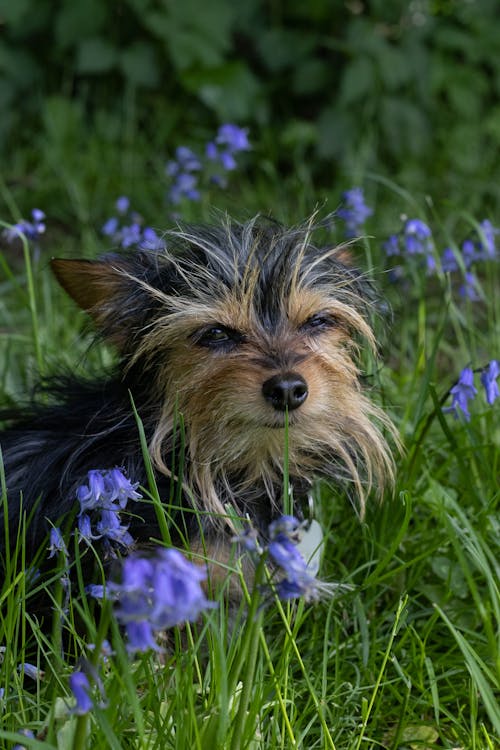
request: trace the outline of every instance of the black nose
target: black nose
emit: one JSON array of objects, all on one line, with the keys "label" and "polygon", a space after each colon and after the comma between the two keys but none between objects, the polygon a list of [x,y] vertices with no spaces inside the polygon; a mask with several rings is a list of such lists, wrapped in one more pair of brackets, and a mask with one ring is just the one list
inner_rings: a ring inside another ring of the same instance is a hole
[{"label": "black nose", "polygon": [[293,410],[298,408],[306,399],[308,395],[308,389],[307,384],[302,376],[293,372],[276,375],[264,382],[262,389],[263,396],[277,411]]}]

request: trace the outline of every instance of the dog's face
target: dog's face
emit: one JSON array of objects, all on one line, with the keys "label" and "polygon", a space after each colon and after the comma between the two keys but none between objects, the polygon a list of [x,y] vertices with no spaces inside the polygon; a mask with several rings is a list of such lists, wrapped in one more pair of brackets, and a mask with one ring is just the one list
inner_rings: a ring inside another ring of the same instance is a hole
[{"label": "dog's face", "polygon": [[214,477],[234,474],[251,483],[262,478],[268,484],[280,477],[286,448],[291,473],[301,477],[315,474],[352,481],[360,498],[373,483],[382,484],[392,469],[385,441],[371,418],[388,424],[386,417],[361,393],[355,356],[361,343],[374,350],[374,337],[368,321],[370,288],[360,273],[347,266],[341,250],[316,248],[311,244],[308,229],[285,231],[273,224],[260,225],[256,220],[244,225],[227,224],[219,228],[189,229],[168,234],[166,252],[138,251],[135,255],[109,256],[98,262],[53,260],[53,269],[65,289],[95,320],[102,333],[120,348],[125,368],[137,368],[151,382],[151,398],[157,402],[157,424],[150,447],[157,466],[164,469],[165,450],[178,412],[184,417],[193,482],[205,496],[213,495]]}]

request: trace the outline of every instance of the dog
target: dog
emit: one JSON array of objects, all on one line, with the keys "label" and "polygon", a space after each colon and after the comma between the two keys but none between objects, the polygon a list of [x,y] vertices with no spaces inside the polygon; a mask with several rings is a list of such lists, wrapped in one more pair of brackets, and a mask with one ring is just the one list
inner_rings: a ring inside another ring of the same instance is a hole
[{"label": "dog", "polygon": [[[62,287],[93,322],[99,337],[118,351],[118,364],[95,379],[64,375],[49,379],[31,404],[4,415],[5,427],[0,434],[8,500],[7,537],[0,553],[4,558],[22,528],[26,562],[47,548],[50,529],[64,519],[75,518],[76,494],[91,470],[109,470],[119,466],[134,485],[149,486],[143,451],[145,445],[174,544],[185,538],[192,550],[208,550],[210,558],[225,566],[234,529],[232,515],[247,517],[261,530],[284,511],[284,473],[298,509],[304,504],[316,477],[344,488],[349,498],[356,498],[361,516],[370,491],[382,492],[393,481],[394,465],[387,437],[395,433],[388,416],[368,398],[357,361],[361,346],[375,353],[377,346],[370,320],[378,302],[367,276],[354,267],[346,247],[317,247],[312,240],[316,228],[312,220],[290,230],[259,216],[242,224],[225,217],[217,225],[181,227],[165,233],[165,248],[110,253],[97,260],[52,259],[51,268]],[[135,499],[127,507],[128,532],[138,545],[160,538],[157,506],[143,497]],[[143,428],[142,444],[137,419]]]}]

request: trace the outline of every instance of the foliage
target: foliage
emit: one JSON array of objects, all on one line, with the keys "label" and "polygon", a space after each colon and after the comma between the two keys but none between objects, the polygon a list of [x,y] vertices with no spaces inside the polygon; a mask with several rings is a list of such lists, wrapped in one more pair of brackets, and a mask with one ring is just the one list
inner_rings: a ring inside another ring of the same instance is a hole
[{"label": "foliage", "polygon": [[[229,120],[250,125],[270,161],[291,173],[307,158],[314,179],[327,185],[333,174],[349,172],[356,181],[364,170],[377,171],[421,192],[440,190],[457,203],[455,189],[498,204],[500,182],[496,155],[500,143],[499,110],[500,53],[496,41],[496,4],[494,0],[399,3],[332,3],[328,0],[266,4],[263,0],[249,0],[238,8],[229,0],[202,3],[198,0],[122,0],[118,3],[48,0],[1,1],[3,36],[0,42],[0,102],[3,114],[0,135],[6,154],[21,143],[33,146],[36,132],[51,132],[54,117],[69,115],[68,138],[72,130],[71,118],[78,117],[101,133],[101,139],[130,147],[139,132],[158,149],[177,145],[180,133],[204,133],[217,122]],[[75,104],[70,112],[59,112],[61,95]]]},{"label": "foliage", "polygon": [[[359,255],[365,252],[371,269],[400,267],[399,274],[385,276],[384,297],[392,301],[396,322],[384,347],[387,366],[379,373],[369,373],[405,441],[406,453],[398,458],[398,491],[381,506],[371,503],[363,525],[330,488],[316,488],[317,513],[326,537],[321,574],[324,580],[340,582],[336,595],[315,603],[263,600],[260,586],[248,593],[240,611],[228,613],[222,601],[202,622],[171,631],[163,657],[152,651],[132,657],[109,609],[101,609],[82,591],[65,603],[63,586],[54,589],[54,637],[47,638],[24,606],[37,592],[37,581],[22,574],[22,545],[17,547],[2,588],[0,630],[3,647],[1,669],[2,740],[36,747],[41,740],[47,748],[109,747],[186,748],[328,748],[332,749],[446,747],[496,747],[500,738],[498,639],[500,612],[498,585],[498,473],[500,446],[496,390],[499,330],[498,250],[487,243],[480,224],[465,214],[448,216],[444,222],[420,209],[421,219],[406,219],[398,239],[398,256],[387,256],[384,246],[387,235],[399,231],[399,213],[415,214],[413,199],[386,185],[377,194],[393,213],[392,225],[379,238],[357,242]],[[107,353],[89,352],[77,322],[49,284],[42,245],[32,259],[30,246],[24,247],[24,264],[10,270],[11,244],[2,257],[5,276],[2,300],[6,330],[2,338],[2,389],[7,401],[33,374],[30,364],[36,356],[44,368],[54,369],[56,357],[85,370]],[[483,292],[479,299],[460,295],[455,276],[467,271],[460,254],[465,236],[474,238],[475,255],[471,264]],[[85,507],[105,490],[135,492],[123,477],[94,475],[79,493]],[[276,536],[272,552],[280,564],[288,559],[293,576],[302,571],[285,542]],[[116,531],[117,522],[101,530],[98,516],[79,532],[88,538]],[[466,408],[447,412],[456,387],[468,386]],[[366,231],[374,232],[378,219],[367,211],[360,192],[355,193]],[[324,230],[339,241],[350,226],[350,214]],[[457,267],[441,269],[444,248],[454,248]],[[63,659],[59,645],[63,622],[70,657]],[[66,553],[55,534],[52,549],[65,565]],[[474,390],[470,390],[472,370],[480,369]],[[152,202],[162,185],[149,185]],[[242,573],[236,560],[230,562],[236,577]],[[78,353],[87,352],[84,366]]]}]

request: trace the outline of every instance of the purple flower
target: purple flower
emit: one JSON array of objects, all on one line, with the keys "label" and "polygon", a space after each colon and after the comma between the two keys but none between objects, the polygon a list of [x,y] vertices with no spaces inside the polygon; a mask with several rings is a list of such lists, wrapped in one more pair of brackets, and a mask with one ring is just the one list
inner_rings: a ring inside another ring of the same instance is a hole
[{"label": "purple flower", "polygon": [[102,234],[106,236],[112,236],[116,234],[118,230],[119,225],[119,221],[117,217],[111,217],[106,221],[101,230]]},{"label": "purple flower", "polygon": [[122,568],[122,582],[118,584],[112,582],[108,584],[108,591],[117,602],[116,617],[125,627],[128,638],[128,647],[130,651],[142,651],[152,648],[157,648],[154,638],[154,633],[174,626],[186,621],[195,621],[201,612],[217,605],[208,601],[200,583],[206,576],[204,570],[185,559],[178,550],[160,548],[154,557],[146,558],[131,555],[124,560]]},{"label": "purple flower", "polygon": [[142,234],[142,239],[139,246],[140,248],[145,250],[160,251],[166,249],[166,243],[162,238],[158,236],[157,232],[153,229],[149,227],[145,227]]},{"label": "purple flower", "polygon": [[458,264],[453,249],[447,246],[444,250],[441,257],[441,268],[444,273],[449,272],[454,272],[458,270]]},{"label": "purple flower", "polygon": [[116,510],[103,509],[99,520],[96,525],[96,531],[99,536],[95,538],[103,537],[108,540],[116,542],[125,547],[129,547],[135,542],[128,531],[128,526],[121,526],[119,514]]},{"label": "purple flower", "polygon": [[197,187],[198,180],[197,176],[187,173],[182,172],[177,175],[176,179],[169,192],[170,201],[175,204],[179,204],[184,197],[190,200],[196,201],[200,199],[200,192]]},{"label": "purple flower", "polygon": [[76,493],[80,506],[80,513],[97,508],[107,507],[108,495],[105,485],[103,472],[98,470],[92,470],[88,472],[88,485],[82,485],[78,488]]},{"label": "purple flower", "polygon": [[131,653],[148,651],[150,649],[160,651],[160,647],[156,641],[152,625],[147,619],[142,620],[131,620],[127,622],[126,626],[127,642],[127,650]]},{"label": "purple flower", "polygon": [[444,409],[444,413],[453,413],[456,419],[459,415],[459,409],[464,415],[466,420],[470,421],[470,414],[468,410],[468,402],[474,398],[478,391],[473,384],[474,374],[472,368],[466,367],[461,372],[457,383],[449,390],[452,397],[452,402],[451,406]]},{"label": "purple flower", "polygon": [[407,253],[411,255],[419,254],[423,254],[427,255],[432,252],[433,246],[431,237],[432,237],[430,228],[422,221],[418,219],[410,219],[405,222],[403,240]]},{"label": "purple flower", "polygon": [[481,259],[493,259],[496,255],[495,235],[499,234],[500,230],[494,227],[489,220],[483,220],[480,225],[481,229],[480,237],[481,239],[480,247]]},{"label": "purple flower", "polygon": [[18,667],[19,671],[25,673],[23,674],[27,676],[36,681],[36,680],[43,679],[44,675],[43,669],[42,671],[36,666],[30,663],[21,663]]},{"label": "purple flower", "polygon": [[478,257],[475,244],[472,240],[468,239],[462,243],[462,255],[465,267],[465,268],[469,268],[472,264]]},{"label": "purple flower", "polygon": [[363,190],[360,188],[353,188],[343,193],[344,206],[337,211],[339,217],[344,220],[346,225],[345,231],[347,238],[352,238],[359,234],[360,229],[366,220],[374,211],[365,204]]},{"label": "purple flower", "polygon": [[479,301],[481,297],[479,290],[478,281],[475,275],[470,272],[466,272],[464,276],[464,284],[459,287],[459,292],[460,296],[465,297],[473,301]]},{"label": "purple flower", "polygon": [[248,129],[239,127],[236,125],[227,123],[220,126],[216,138],[216,143],[227,147],[230,153],[234,153],[251,149],[248,139]]},{"label": "purple flower", "polygon": [[88,545],[91,545],[93,540],[99,539],[100,535],[93,534],[92,527],[90,516],[85,513],[79,515],[78,520],[78,525],[79,539],[83,541]]},{"label": "purple flower", "polygon": [[71,712],[77,715],[83,715],[91,711],[94,706],[93,700],[90,695],[91,687],[87,676],[81,671],[74,671],[69,678],[69,684],[74,696],[76,700],[76,704]]},{"label": "purple flower", "polygon": [[24,234],[27,239],[36,242],[45,231],[46,230],[45,219],[45,213],[41,210],[36,208],[31,211],[32,218],[32,222],[22,219],[11,227],[3,231],[3,234],[7,241],[11,242],[18,238],[20,233]]},{"label": "purple flower", "polygon": [[126,214],[130,206],[130,202],[129,198],[125,196],[120,196],[116,201],[115,206],[118,213],[122,215]]},{"label": "purple flower", "polygon": [[55,527],[52,527],[50,532],[49,559],[61,553],[67,558],[68,556],[68,552],[65,541],[59,528]]},{"label": "purple flower", "polygon": [[487,367],[482,372],[480,377],[481,382],[485,389],[486,397],[488,404],[492,405],[500,395],[497,379],[500,373],[500,368],[498,360],[492,360]]},{"label": "purple flower", "polygon": [[400,255],[400,248],[399,239],[398,235],[393,235],[388,236],[390,237],[383,243],[383,247],[388,257]]},{"label": "purple flower", "polygon": [[125,508],[129,499],[132,500],[141,499],[142,495],[136,491],[139,483],[132,484],[130,481],[119,468],[115,468],[108,471],[104,475],[104,485],[106,489],[109,501],[113,502],[117,500],[121,509]]}]

